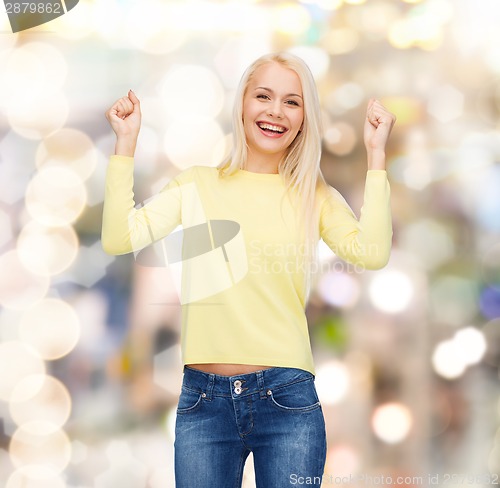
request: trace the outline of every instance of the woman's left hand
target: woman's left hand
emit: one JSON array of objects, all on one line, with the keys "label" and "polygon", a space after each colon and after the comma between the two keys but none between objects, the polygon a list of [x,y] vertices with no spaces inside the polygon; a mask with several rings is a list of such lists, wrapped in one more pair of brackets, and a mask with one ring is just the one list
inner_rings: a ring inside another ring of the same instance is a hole
[{"label": "woman's left hand", "polygon": [[396,121],[395,115],[391,113],[376,99],[370,99],[368,105],[364,127],[364,141],[366,149],[368,153],[369,161],[372,155],[382,154],[385,155],[385,147],[392,129]]}]

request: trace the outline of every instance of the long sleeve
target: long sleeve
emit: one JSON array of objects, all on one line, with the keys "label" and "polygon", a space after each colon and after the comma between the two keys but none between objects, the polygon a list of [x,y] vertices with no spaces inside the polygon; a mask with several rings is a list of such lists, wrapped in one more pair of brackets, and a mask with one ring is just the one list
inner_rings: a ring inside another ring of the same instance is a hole
[{"label": "long sleeve", "polygon": [[368,170],[366,178],[363,206],[358,220],[345,200],[338,191],[331,187],[328,188],[328,192],[321,205],[320,222],[320,236],[336,255],[348,262],[369,269],[378,269],[384,267],[389,259],[392,240],[392,226],[390,202],[390,189],[385,170]]},{"label": "long sleeve", "polygon": [[114,155],[110,159],[106,176],[101,241],[104,251],[109,254],[119,255],[137,251],[166,236],[181,223],[181,193],[177,179],[173,179],[163,189],[140,208],[135,208],[133,188],[134,158]]}]

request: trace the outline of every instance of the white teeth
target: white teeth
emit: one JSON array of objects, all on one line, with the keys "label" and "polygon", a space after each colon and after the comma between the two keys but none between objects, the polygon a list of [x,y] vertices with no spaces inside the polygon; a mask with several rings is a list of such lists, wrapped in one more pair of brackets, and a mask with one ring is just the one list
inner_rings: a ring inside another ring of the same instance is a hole
[{"label": "white teeth", "polygon": [[285,128],[265,123],[258,123],[259,127],[263,129],[266,129],[282,133],[285,131]]}]

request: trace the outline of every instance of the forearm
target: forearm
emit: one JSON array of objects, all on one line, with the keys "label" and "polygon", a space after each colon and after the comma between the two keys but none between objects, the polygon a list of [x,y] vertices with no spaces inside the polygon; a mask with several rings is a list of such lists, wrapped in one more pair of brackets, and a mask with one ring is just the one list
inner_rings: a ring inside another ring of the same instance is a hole
[{"label": "forearm", "polygon": [[367,156],[368,170],[386,170],[386,156],[384,150],[371,150],[367,152]]},{"label": "forearm", "polygon": [[109,254],[124,254],[132,251],[129,219],[130,213],[134,211],[133,184],[133,160],[112,156],[110,159],[106,175],[101,241],[103,249]]},{"label": "forearm", "polygon": [[117,137],[115,145],[115,155],[130,157],[134,157],[137,142],[137,138],[133,137]]},{"label": "forearm", "polygon": [[390,202],[390,188],[385,170],[372,168],[367,174],[367,178],[364,196],[364,202],[361,212],[359,222],[359,232],[356,240],[359,247],[359,253],[358,257],[366,268],[377,269],[386,265],[389,259],[392,242],[392,220]]}]

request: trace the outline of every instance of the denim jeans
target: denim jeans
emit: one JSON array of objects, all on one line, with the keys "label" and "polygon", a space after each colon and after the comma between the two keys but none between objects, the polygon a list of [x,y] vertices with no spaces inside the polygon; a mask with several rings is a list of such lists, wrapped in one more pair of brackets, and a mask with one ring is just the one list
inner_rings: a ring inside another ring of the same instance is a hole
[{"label": "denim jeans", "polygon": [[236,488],[241,487],[244,464],[249,453],[253,452],[256,484],[257,488],[276,488],[297,486],[297,480],[309,477],[313,486],[320,486],[326,457],[326,441],[324,417],[314,384],[314,375],[301,369],[276,367],[247,374],[225,376],[202,372],[185,366],[181,393],[177,410],[174,447],[176,488],[210,487],[219,488]]}]

